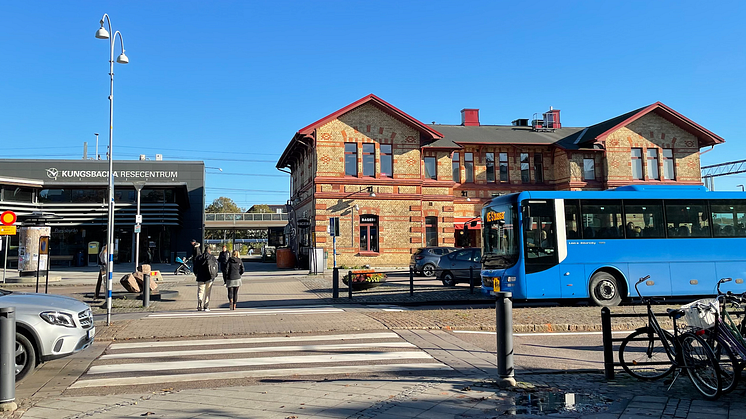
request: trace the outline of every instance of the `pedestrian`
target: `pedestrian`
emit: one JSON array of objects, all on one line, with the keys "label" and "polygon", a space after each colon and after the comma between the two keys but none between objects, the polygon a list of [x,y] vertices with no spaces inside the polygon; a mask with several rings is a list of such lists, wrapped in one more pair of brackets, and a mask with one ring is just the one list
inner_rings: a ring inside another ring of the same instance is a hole
[{"label": "pedestrian", "polygon": [[228,259],[229,259],[231,255],[229,251],[227,250],[227,246],[223,245],[222,247],[222,251],[220,253],[218,258],[219,268],[222,274],[224,282],[226,279],[226,272]]},{"label": "pedestrian", "polygon": [[228,260],[225,279],[225,284],[227,288],[230,310],[235,310],[237,302],[239,287],[242,285],[241,276],[244,272],[243,262],[240,258],[240,255],[238,251],[234,251],[232,255]]},{"label": "pedestrian", "polygon": [[204,252],[200,255],[198,255],[194,262],[194,270],[198,284],[197,295],[198,302],[197,309],[199,311],[209,311],[209,303],[211,290],[213,282],[217,275],[219,269],[217,260],[211,253],[210,247],[206,245]]},{"label": "pedestrian", "polygon": [[98,261],[99,273],[95,293],[95,299],[100,299],[100,290],[103,280],[104,276],[108,276],[107,262],[108,258],[107,246],[105,244],[102,249],[98,256]]},{"label": "pedestrian", "polygon": [[253,247],[250,247],[248,251],[249,256],[253,256]]},{"label": "pedestrian", "polygon": [[202,253],[200,243],[195,240],[197,239],[193,239],[191,240],[192,250],[192,259],[193,261]]}]

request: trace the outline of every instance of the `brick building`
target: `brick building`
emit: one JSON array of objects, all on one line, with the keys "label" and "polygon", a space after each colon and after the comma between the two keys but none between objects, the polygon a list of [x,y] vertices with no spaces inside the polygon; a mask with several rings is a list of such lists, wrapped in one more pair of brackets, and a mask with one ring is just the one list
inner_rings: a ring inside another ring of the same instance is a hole
[{"label": "brick building", "polygon": [[478,109],[462,109],[462,125],[424,124],[374,95],[369,95],[297,131],[277,163],[278,170],[289,169],[292,183],[289,205],[291,245],[302,262],[307,258],[309,246],[324,247],[329,253],[328,266],[332,265],[332,239],[328,232],[331,217],[339,217],[339,235],[336,239],[338,265],[407,266],[412,251],[422,246],[476,246],[480,244],[478,219],[482,205],[496,195],[531,189],[552,190],[598,190],[636,183],[674,184],[701,184],[699,149],[725,142],[721,138],[660,102],[634,110],[588,127],[563,127],[559,110],[552,109],[531,119],[517,119],[507,126],[481,124]]}]

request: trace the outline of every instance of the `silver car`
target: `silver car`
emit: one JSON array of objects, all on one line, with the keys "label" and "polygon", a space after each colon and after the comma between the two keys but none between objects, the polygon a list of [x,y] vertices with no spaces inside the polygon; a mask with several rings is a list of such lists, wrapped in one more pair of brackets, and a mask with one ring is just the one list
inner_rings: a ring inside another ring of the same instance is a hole
[{"label": "silver car", "polygon": [[16,339],[15,362],[16,383],[21,380],[34,370],[39,363],[67,356],[89,347],[93,343],[95,332],[92,312],[88,305],[73,298],[59,295],[14,292],[0,289],[0,307],[15,307],[16,325]]}]

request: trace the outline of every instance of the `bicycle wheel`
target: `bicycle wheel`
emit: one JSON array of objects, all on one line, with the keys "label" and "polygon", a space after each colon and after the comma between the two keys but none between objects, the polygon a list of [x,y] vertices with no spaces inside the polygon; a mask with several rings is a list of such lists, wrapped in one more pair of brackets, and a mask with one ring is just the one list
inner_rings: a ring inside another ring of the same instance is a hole
[{"label": "bicycle wheel", "polygon": [[707,344],[704,339],[692,333],[685,333],[679,336],[679,347],[681,351],[681,359],[689,377],[695,387],[707,400],[716,400],[721,395],[722,389],[722,383],[719,365],[718,361],[710,348]]},{"label": "bicycle wheel", "polygon": [[[673,371],[674,365],[662,342],[653,329],[648,327],[640,329],[632,333],[623,340],[619,349],[619,357],[622,368],[629,374],[634,377],[641,380],[654,380],[664,377]],[[671,347],[674,347],[673,336],[669,333],[664,331],[664,335]]]},{"label": "bicycle wheel", "polygon": [[740,381],[741,367],[738,359],[722,336],[709,330],[705,335],[705,340],[712,350],[715,357],[719,362],[722,385],[722,390],[723,394],[729,393],[735,389]]}]

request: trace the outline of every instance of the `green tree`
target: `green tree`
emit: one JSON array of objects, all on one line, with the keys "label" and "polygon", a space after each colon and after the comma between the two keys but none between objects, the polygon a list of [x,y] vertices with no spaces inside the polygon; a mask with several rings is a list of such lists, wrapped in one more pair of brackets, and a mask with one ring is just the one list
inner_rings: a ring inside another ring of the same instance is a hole
[{"label": "green tree", "polygon": [[240,213],[245,212],[243,208],[238,207],[232,199],[225,197],[219,197],[206,207],[205,212],[208,213]]},{"label": "green tree", "polygon": [[273,212],[270,207],[266,204],[256,204],[258,205],[254,205],[246,212],[251,213],[271,213]]}]

